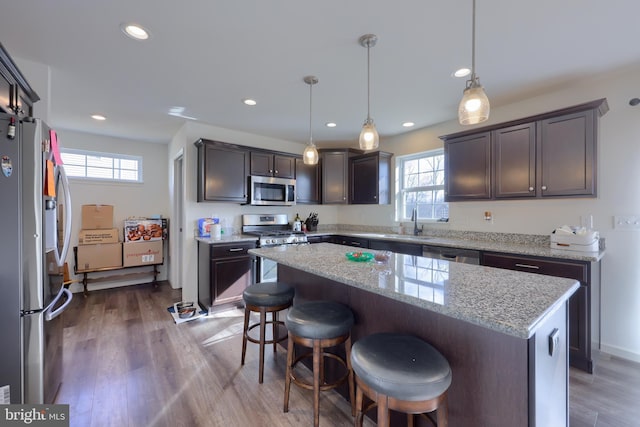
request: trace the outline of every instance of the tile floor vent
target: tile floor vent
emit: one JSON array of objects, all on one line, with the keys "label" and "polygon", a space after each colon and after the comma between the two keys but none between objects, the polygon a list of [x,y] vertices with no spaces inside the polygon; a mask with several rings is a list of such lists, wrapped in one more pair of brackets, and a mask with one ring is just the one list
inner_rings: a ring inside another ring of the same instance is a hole
[{"label": "tile floor vent", "polygon": [[10,388],[9,384],[4,386],[0,387],[0,404],[4,405],[5,404],[10,404]]}]

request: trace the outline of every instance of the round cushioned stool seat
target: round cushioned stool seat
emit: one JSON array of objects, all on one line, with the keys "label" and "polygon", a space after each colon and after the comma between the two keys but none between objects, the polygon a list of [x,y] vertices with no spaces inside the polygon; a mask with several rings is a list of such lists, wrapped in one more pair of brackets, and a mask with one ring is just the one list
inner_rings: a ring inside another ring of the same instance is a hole
[{"label": "round cushioned stool seat", "polygon": [[328,301],[312,301],[293,306],[287,314],[285,324],[289,332],[300,337],[312,339],[322,339],[333,338],[348,334],[354,323],[354,319],[352,311],[346,306],[339,303]]},{"label": "round cushioned stool seat", "polygon": [[432,399],[444,393],[451,384],[452,375],[450,367],[446,359],[431,345],[413,336],[387,333],[381,333],[368,336],[359,340],[353,345],[351,355],[352,369],[359,379],[373,389],[380,393],[400,400],[413,401],[424,401]]},{"label": "round cushioned stool seat", "polygon": [[288,303],[293,300],[294,294],[294,288],[287,284],[282,282],[268,282],[264,283],[258,283],[247,287],[243,293],[244,302],[250,305],[256,306],[273,307]]}]

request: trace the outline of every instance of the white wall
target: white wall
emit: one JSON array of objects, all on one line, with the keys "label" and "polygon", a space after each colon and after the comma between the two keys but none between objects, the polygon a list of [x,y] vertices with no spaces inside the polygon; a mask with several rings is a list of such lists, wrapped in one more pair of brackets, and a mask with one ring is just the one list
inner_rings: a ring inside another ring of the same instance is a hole
[{"label": "white wall", "polygon": [[[57,129],[59,140],[62,147],[138,156],[143,157],[143,183],[124,183],[104,182],[70,179],[70,186],[73,208],[72,242],[75,247],[78,242],[78,235],[81,228],[81,206],[85,204],[105,204],[114,206],[114,228],[119,228],[122,240],[123,220],[131,216],[144,217],[158,214],[169,219],[171,211],[167,195],[168,171],[166,165],[168,147],[164,144],[155,144]],[[151,282],[152,276],[125,280],[108,281],[89,285],[91,290],[141,283]],[[133,268],[105,273],[92,273],[90,277],[111,276],[118,274],[150,271],[148,267]],[[167,261],[160,269],[159,280],[165,280],[167,276]],[[75,262],[72,253],[66,258],[71,271]],[[71,289],[75,292],[81,290],[81,285],[75,283]],[[73,276],[80,281],[82,276]],[[165,251],[165,256],[170,252]]]}]

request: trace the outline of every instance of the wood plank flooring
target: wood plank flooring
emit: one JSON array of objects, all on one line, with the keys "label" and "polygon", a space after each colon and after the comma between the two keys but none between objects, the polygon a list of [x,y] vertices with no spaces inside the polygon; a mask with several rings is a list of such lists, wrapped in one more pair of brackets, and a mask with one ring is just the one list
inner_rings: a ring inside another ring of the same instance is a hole
[{"label": "wood plank flooring", "polygon": [[[70,426],[75,427],[130,426],[204,427],[289,426],[312,425],[312,404],[310,392],[292,386],[289,413],[282,413],[286,353],[279,350],[275,357],[272,351],[266,352],[264,383],[258,384],[258,346],[249,344],[245,367],[240,366],[242,320],[240,311],[236,310],[178,325],[174,323],[166,308],[181,299],[181,290],[174,290],[164,281],[157,289],[149,284],[92,292],[85,298],[76,293],[70,308],[64,314],[64,378],[56,402],[70,404]],[[571,427],[630,427],[640,425],[640,365],[604,355],[598,355],[594,376],[571,369]],[[348,404],[337,393],[329,392],[321,395],[321,427],[352,426],[353,422]]]}]

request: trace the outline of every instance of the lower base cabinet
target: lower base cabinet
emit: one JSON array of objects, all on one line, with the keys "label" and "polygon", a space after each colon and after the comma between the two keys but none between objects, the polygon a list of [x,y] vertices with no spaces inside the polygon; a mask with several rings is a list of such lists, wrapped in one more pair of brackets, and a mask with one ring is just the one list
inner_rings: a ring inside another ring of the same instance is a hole
[{"label": "lower base cabinet", "polygon": [[599,263],[583,261],[563,260],[549,260],[549,259],[485,252],[483,252],[481,264],[487,266],[574,279],[580,281],[580,287],[569,300],[568,314],[569,318],[569,329],[568,333],[569,349],[569,361],[571,366],[589,373],[593,373],[593,363],[591,351],[592,318],[591,313],[591,295],[592,289],[599,289]]},{"label": "lower base cabinet", "polygon": [[255,258],[249,254],[248,250],[256,247],[255,242],[244,242],[233,244],[211,244],[199,241],[198,248],[198,255],[199,259],[198,268],[198,301],[202,308],[214,311],[232,306],[238,306],[242,304],[242,295],[244,290],[253,283],[255,276]]}]

